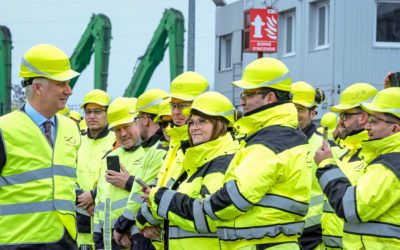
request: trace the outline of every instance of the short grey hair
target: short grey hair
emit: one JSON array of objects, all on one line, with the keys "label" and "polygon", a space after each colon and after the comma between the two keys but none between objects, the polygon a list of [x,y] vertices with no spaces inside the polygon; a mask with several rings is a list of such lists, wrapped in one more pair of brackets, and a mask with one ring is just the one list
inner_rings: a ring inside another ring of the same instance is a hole
[{"label": "short grey hair", "polygon": [[49,79],[43,77],[39,77],[37,78],[33,78],[32,80],[32,84],[28,85],[25,88],[26,97],[29,99],[30,98],[33,96],[33,92],[32,85],[33,84],[35,83],[39,84],[43,86],[47,86],[49,83]]}]

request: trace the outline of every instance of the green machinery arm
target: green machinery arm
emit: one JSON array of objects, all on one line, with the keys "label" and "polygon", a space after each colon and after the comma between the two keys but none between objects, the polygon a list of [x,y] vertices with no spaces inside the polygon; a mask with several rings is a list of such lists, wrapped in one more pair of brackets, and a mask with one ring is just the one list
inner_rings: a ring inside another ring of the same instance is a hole
[{"label": "green machinery arm", "polygon": [[184,34],[184,18],[181,12],[172,8],[165,10],[162,18],[143,56],[139,58],[140,62],[134,70],[134,74],[128,86],[125,91],[124,96],[129,97],[137,97],[144,92],[148,84],[155,69],[163,59],[166,48],[169,47],[170,69],[170,78],[171,80],[183,72]]},{"label": "green machinery arm", "polygon": [[0,26],[0,115],[6,114],[6,113],[10,112],[11,108],[11,52],[12,48],[11,33],[9,29],[5,26]]},{"label": "green machinery arm", "polygon": [[[71,68],[79,72],[82,72],[90,62],[91,56],[94,50],[95,61],[94,80],[94,87],[98,89],[106,90],[107,88],[108,69],[110,52],[111,30],[111,23],[108,17],[103,14],[92,15],[92,16],[90,21],[70,59]],[[69,82],[72,89],[79,77],[76,77]]]}]

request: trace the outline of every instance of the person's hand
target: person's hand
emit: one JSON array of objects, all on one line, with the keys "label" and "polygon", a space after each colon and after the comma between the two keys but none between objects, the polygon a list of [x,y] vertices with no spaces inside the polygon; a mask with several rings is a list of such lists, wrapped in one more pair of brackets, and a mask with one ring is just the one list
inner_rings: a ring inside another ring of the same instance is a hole
[{"label": "person's hand", "polygon": [[326,159],[333,158],[333,156],[328,143],[326,140],[323,140],[322,146],[317,150],[315,154],[314,159],[317,165],[319,165],[322,161]]},{"label": "person's hand", "polygon": [[390,77],[395,73],[393,72],[388,72],[385,77],[384,80],[384,87],[385,89],[390,87],[390,82],[391,84],[390,80]]},{"label": "person's hand", "polygon": [[112,170],[108,170],[106,171],[106,175],[105,177],[106,181],[113,185],[122,189],[125,189],[125,186],[130,175],[129,174],[122,164],[120,164],[120,172],[117,172]]},{"label": "person's hand", "polygon": [[86,209],[91,205],[94,204],[93,198],[90,192],[84,192],[78,196],[78,202],[77,206],[81,208]]},{"label": "person's hand", "polygon": [[95,204],[94,203],[92,204],[86,209],[89,214],[89,215],[93,217],[94,216],[94,212]]},{"label": "person's hand", "polygon": [[131,243],[130,236],[129,234],[123,234],[121,240],[120,239],[121,245],[125,248],[129,248],[131,247]]},{"label": "person's hand", "polygon": [[142,187],[142,190],[144,194],[142,195],[142,199],[143,198],[145,202],[149,202],[149,195],[152,189],[150,186],[150,188]]},{"label": "person's hand", "polygon": [[125,248],[130,248],[131,243],[130,239],[130,235],[128,234],[122,234],[118,232],[114,229],[113,232],[113,236],[115,240],[115,242],[119,245],[123,246]]},{"label": "person's hand", "polygon": [[144,237],[149,238],[158,238],[160,236],[161,230],[159,226],[153,226],[149,227],[145,227],[141,232],[142,233]]}]

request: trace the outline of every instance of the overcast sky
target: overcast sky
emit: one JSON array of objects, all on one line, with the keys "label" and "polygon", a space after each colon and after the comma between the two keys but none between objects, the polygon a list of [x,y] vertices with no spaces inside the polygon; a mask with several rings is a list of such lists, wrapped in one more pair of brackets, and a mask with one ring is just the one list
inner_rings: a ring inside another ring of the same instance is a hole
[{"label": "overcast sky", "polygon": [[[143,55],[166,8],[174,8],[180,10],[185,17],[185,26],[187,30],[188,0],[183,0],[0,0],[0,25],[6,26],[10,29],[12,37],[12,84],[19,84],[20,79],[18,75],[20,60],[24,53],[31,47],[40,43],[49,43],[57,46],[71,56],[89,22],[92,15],[102,13],[110,18],[112,25],[111,51],[109,68],[108,91],[113,99],[123,94],[133,75],[133,69],[138,57]],[[196,71],[203,74],[212,85],[214,80],[215,36],[215,4],[210,0],[197,0],[196,5]],[[84,94],[93,88],[94,69],[94,56],[92,56],[91,63],[82,73],[73,90],[73,94],[68,102],[69,105],[82,102]],[[161,88],[168,91],[170,78],[169,73],[168,49],[163,60],[154,73],[148,88]],[[185,70],[187,61],[186,54],[187,47],[185,43]],[[187,43],[187,31],[184,36]]]}]

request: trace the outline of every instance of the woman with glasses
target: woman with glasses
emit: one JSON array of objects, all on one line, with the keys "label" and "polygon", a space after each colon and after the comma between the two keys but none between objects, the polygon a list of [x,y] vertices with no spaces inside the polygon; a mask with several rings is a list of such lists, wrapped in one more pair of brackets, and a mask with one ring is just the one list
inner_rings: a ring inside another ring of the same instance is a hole
[{"label": "woman with glasses", "polygon": [[228,131],[228,127],[234,124],[236,111],[231,102],[224,96],[216,92],[206,92],[195,99],[190,110],[183,111],[190,116],[188,121],[189,139],[191,147],[186,150],[185,157],[182,164],[185,171],[177,180],[180,184],[176,191],[165,188],[153,188],[150,193],[149,202],[152,208],[146,207],[138,215],[138,220],[147,212],[151,212],[154,217],[169,220],[169,226],[166,232],[170,249],[219,249],[219,241],[217,236],[215,223],[211,220],[202,216],[193,207],[196,198],[204,198],[222,187],[223,179],[228,166],[239,146]]}]

